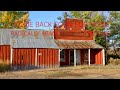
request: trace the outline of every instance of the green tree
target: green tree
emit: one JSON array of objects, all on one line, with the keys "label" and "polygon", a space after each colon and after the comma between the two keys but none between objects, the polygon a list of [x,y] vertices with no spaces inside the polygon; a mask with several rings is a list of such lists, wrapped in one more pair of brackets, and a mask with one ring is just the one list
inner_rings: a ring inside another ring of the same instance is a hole
[{"label": "green tree", "polygon": [[110,24],[110,28],[109,28],[111,32],[111,35],[109,37],[112,41],[112,45],[114,49],[114,53],[117,57],[118,55],[116,52],[115,46],[116,48],[115,44],[120,41],[120,12],[118,11],[111,11],[109,12],[110,16],[111,23]]},{"label": "green tree", "polygon": [[27,23],[29,20],[28,15],[29,17],[29,12],[27,11],[0,11],[0,28],[11,29],[17,28],[22,29],[26,29],[27,27]]}]

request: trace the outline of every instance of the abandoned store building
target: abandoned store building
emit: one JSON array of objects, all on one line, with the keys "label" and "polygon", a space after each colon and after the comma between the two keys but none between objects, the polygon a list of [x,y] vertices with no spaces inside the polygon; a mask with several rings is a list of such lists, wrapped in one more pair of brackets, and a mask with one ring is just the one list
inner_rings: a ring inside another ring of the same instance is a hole
[{"label": "abandoned store building", "polygon": [[104,65],[105,63],[104,48],[96,43],[94,39],[94,32],[90,30],[85,30],[85,27],[84,22],[82,19],[66,18],[66,19],[62,25],[58,26],[54,26],[54,29],[52,30],[23,30],[1,29],[0,32],[0,60],[3,62],[9,61],[10,65],[11,63],[11,68],[15,70],[22,69],[44,68],[50,68],[62,66],[67,65],[74,65],[72,66],[80,65],[89,64],[87,65],[96,64],[100,64]]}]

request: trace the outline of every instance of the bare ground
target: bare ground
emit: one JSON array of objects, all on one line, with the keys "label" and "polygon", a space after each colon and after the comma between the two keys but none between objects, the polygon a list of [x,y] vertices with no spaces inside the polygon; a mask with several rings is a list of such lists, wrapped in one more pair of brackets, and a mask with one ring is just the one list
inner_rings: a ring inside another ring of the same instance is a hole
[{"label": "bare ground", "polygon": [[0,73],[0,79],[119,79],[120,77],[120,65],[111,65],[101,66],[95,65],[97,66],[79,66],[73,67],[75,66],[65,67],[56,68],[42,69],[31,70],[21,71],[9,71],[11,72]]}]

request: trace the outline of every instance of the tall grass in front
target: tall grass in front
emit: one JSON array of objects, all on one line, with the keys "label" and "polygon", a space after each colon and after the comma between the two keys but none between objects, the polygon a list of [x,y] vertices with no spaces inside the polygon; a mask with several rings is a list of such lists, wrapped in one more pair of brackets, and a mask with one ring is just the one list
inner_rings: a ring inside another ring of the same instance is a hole
[{"label": "tall grass in front", "polygon": [[109,64],[116,65],[120,65],[120,59],[116,59],[110,58],[109,60]]},{"label": "tall grass in front", "polygon": [[10,60],[4,60],[6,61],[0,60],[0,72],[5,72],[10,70]]}]

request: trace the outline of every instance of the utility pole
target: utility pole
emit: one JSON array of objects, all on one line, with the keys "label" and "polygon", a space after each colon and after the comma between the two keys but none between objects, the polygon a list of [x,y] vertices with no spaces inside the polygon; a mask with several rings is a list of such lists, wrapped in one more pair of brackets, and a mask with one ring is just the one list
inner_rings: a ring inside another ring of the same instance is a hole
[{"label": "utility pole", "polygon": [[105,45],[106,43],[105,50],[105,56],[106,60],[104,61],[106,61],[105,64],[107,64],[107,32],[105,32]]},{"label": "utility pole", "polygon": [[105,56],[106,61],[105,59],[106,63],[107,65],[107,42],[108,38],[106,37],[111,33],[107,31],[105,31],[105,54],[106,58]]}]

